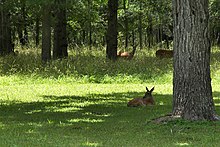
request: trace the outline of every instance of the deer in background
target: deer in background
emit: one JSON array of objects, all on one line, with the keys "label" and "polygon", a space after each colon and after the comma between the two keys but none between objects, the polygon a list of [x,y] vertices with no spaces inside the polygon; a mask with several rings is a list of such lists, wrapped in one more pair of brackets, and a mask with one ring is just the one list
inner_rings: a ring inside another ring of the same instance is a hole
[{"label": "deer in background", "polygon": [[154,89],[154,87],[150,90],[148,90],[147,86],[146,89],[147,90],[145,94],[142,98],[135,98],[129,101],[127,105],[129,107],[131,107],[144,106],[149,105],[155,105],[155,103],[154,99],[152,95],[152,93]]},{"label": "deer in background", "polygon": [[133,50],[130,52],[122,52],[121,50],[117,53],[117,57],[120,58],[122,58],[130,60],[133,58],[136,51],[136,49],[137,45],[135,46],[133,46]]},{"label": "deer in background", "polygon": [[156,51],[156,57],[163,58],[172,58],[173,56],[173,50],[170,50],[160,49]]}]

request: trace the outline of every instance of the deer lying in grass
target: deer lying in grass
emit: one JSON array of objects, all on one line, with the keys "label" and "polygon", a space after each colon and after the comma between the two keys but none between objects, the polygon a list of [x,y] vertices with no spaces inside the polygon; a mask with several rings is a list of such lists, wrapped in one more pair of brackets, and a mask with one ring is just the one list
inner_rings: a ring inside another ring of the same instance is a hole
[{"label": "deer lying in grass", "polygon": [[168,50],[160,49],[156,51],[156,57],[163,58],[172,58],[173,56],[173,50]]},{"label": "deer lying in grass", "polygon": [[129,60],[133,58],[136,51],[136,46],[132,48],[134,49],[130,52],[122,52],[121,50],[117,53],[117,57],[120,58],[128,59]]},{"label": "deer lying in grass", "polygon": [[154,99],[152,95],[152,93],[154,89],[154,87],[150,90],[148,90],[147,86],[146,89],[147,90],[144,96],[145,97],[139,98],[135,98],[129,101],[127,105],[129,107],[131,107],[144,106],[149,105],[155,105],[155,103]]}]

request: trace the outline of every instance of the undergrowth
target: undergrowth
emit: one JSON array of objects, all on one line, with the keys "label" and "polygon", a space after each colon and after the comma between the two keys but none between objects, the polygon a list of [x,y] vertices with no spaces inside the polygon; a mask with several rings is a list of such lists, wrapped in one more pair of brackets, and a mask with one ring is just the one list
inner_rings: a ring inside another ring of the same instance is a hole
[{"label": "undergrowth", "polygon": [[41,63],[41,59],[40,55],[33,52],[29,53],[23,52],[25,51],[20,51],[18,55],[10,55],[0,59],[2,67],[0,70],[0,75],[12,75],[19,76],[23,78],[50,78],[56,80],[63,78],[72,82],[83,83],[141,83],[159,81],[163,83],[172,80],[172,59],[157,59],[154,54],[154,50],[138,50],[134,57],[131,61],[122,59],[118,59],[117,61],[111,61],[106,59],[105,52],[104,50],[94,50],[82,49],[81,51],[75,50],[70,50],[68,59],[53,60],[45,64]]}]

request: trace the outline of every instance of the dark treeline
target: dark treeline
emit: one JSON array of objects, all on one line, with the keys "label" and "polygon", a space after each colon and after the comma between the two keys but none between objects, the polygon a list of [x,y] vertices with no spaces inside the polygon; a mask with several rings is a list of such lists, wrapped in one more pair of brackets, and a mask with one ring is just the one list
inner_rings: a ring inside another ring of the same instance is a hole
[{"label": "dark treeline", "polygon": [[[117,35],[117,39],[114,44],[117,52],[117,47],[126,49],[136,46],[140,49],[145,47],[150,48],[156,45],[164,43],[163,46],[166,48],[170,48],[169,42],[173,39],[172,5],[171,0],[166,1],[162,0],[94,0],[40,0],[36,1],[30,0],[0,0],[0,15],[1,19],[0,26],[0,54],[7,54],[14,51],[14,47],[19,45],[22,46],[34,45],[42,48],[42,60],[45,61],[52,59],[68,57],[67,46],[75,47],[88,46],[91,50],[92,47],[107,46],[109,33],[114,33]],[[213,45],[220,44],[220,9],[219,11],[220,3],[218,0],[210,0],[210,32]],[[116,23],[109,22],[115,19],[110,17],[115,9],[116,11]],[[110,27],[117,28],[116,32]],[[107,56],[108,54],[108,46],[107,48]],[[116,53],[114,50],[114,54],[116,57]],[[115,27],[111,25],[115,24]],[[117,3],[116,5],[111,5]],[[112,41],[110,37],[110,42]]]}]

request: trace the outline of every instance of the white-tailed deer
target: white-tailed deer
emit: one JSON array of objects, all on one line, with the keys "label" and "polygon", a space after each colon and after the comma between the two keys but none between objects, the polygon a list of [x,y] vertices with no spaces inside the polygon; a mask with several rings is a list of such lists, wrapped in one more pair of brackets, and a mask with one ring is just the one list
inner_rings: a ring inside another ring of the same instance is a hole
[{"label": "white-tailed deer", "polygon": [[133,50],[130,52],[122,52],[121,50],[117,53],[117,57],[120,58],[120,57],[126,59],[130,60],[131,59],[133,58],[136,51],[136,46],[138,45],[134,46],[133,45]]},{"label": "white-tailed deer", "polygon": [[173,50],[168,50],[160,49],[156,51],[156,57],[161,58],[172,58],[173,56]]},{"label": "white-tailed deer", "polygon": [[135,98],[129,101],[127,105],[129,107],[131,107],[144,106],[149,105],[155,105],[155,103],[154,99],[152,95],[152,93],[154,89],[154,87],[150,90],[148,90],[147,86],[146,89],[147,90],[145,94],[142,98]]}]

